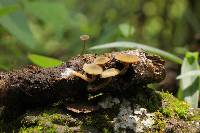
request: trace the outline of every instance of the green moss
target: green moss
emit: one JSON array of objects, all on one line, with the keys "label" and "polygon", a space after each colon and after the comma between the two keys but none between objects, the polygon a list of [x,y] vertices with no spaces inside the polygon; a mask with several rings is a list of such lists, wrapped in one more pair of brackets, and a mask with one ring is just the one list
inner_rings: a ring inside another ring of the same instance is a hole
[{"label": "green moss", "polygon": [[19,133],[32,133],[30,132],[37,133],[43,133],[44,131],[48,133],[57,133],[57,130],[54,128],[46,128],[46,129],[42,126],[33,126],[35,127],[30,127],[28,128],[24,127],[20,129]]},{"label": "green moss", "polygon": [[20,133],[36,132],[40,133],[45,132],[58,133],[56,132],[62,133],[69,132],[73,132],[71,128],[72,127],[78,127],[80,123],[79,121],[73,118],[69,115],[67,114],[63,114],[63,113],[53,109],[53,110],[44,111],[43,113],[27,113],[23,119],[22,118],[21,122],[23,126],[19,130]]},{"label": "green moss", "polygon": [[170,117],[179,116],[181,118],[186,118],[187,114],[189,110],[189,105],[186,103],[182,101],[180,101],[172,95],[168,93],[158,92],[159,94],[162,98],[162,108],[161,106],[160,111],[165,115]]},{"label": "green moss", "polygon": [[189,105],[188,104],[184,102],[179,100],[172,95],[172,94],[161,92],[156,91],[148,88],[145,88],[139,92],[138,93],[136,96],[134,103],[137,104],[141,105],[142,107],[146,108],[151,112],[155,112],[158,110],[166,116],[171,117],[177,116],[181,118],[186,118],[189,109]]},{"label": "green moss", "polygon": [[200,114],[199,116],[195,116],[191,117],[191,119],[189,120],[194,121],[200,121]]},{"label": "green moss", "polygon": [[196,109],[194,109],[190,110],[190,114],[189,112],[187,118],[188,120],[189,121],[200,121],[200,109],[198,108]]},{"label": "green moss", "polygon": [[97,113],[94,115],[95,114],[86,117],[84,120],[83,128],[92,128],[96,129],[101,132],[106,133],[114,132],[113,131],[113,126],[111,122],[114,119],[112,118],[108,115],[103,113],[101,114]]},{"label": "green moss", "polygon": [[68,114],[60,112],[59,110],[49,109],[51,110],[45,111],[40,111],[43,113],[30,113],[30,112],[24,115],[23,119],[21,121],[22,125],[23,125],[19,130],[20,133],[36,132],[39,133],[45,132],[58,133],[56,132],[62,133],[69,132],[67,133],[74,132],[74,128],[78,128],[80,133],[84,131],[93,131],[93,129],[105,133],[109,133],[113,132],[113,126],[111,123],[112,119],[107,113],[103,112],[93,114],[83,115],[79,116],[77,113],[76,117],[77,116],[76,118]]},{"label": "green moss", "polygon": [[155,112],[155,116],[154,127],[153,125],[155,132],[164,132],[164,130],[166,126],[166,120],[165,122],[163,114],[159,112]]}]

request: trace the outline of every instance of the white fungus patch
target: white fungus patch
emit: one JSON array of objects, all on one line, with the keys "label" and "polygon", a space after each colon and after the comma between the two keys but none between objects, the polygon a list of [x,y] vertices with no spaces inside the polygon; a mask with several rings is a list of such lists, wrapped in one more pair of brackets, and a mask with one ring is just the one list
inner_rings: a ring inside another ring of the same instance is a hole
[{"label": "white fungus patch", "polygon": [[134,111],[132,110],[131,105],[129,101],[124,100],[121,105],[118,115],[115,119],[114,117],[114,131],[118,133],[134,132],[138,133],[142,133],[148,131],[153,126],[154,122],[154,117],[155,117],[154,113],[148,113],[146,109],[138,106],[137,105],[134,109]]},{"label": "white fungus patch", "polygon": [[107,97],[102,101],[98,103],[99,106],[104,109],[108,108],[112,108],[115,104],[116,105],[120,103],[120,100],[118,98],[114,98],[110,96],[108,97]]},{"label": "white fungus patch", "polygon": [[74,76],[74,72],[75,72],[73,69],[69,68],[65,68],[64,72],[61,73],[61,78],[68,78]]},{"label": "white fungus patch", "polygon": [[135,132],[140,133],[144,132],[151,128],[153,126],[154,122],[154,117],[155,117],[154,113],[148,113],[146,109],[145,108],[141,108],[138,106],[137,105],[135,109],[134,107],[134,117],[137,122],[135,130]]},{"label": "white fungus patch", "polygon": [[147,112],[148,111],[144,108],[140,108],[137,106],[134,111],[134,114],[139,115],[146,114]]},{"label": "white fungus patch", "polygon": [[135,129],[136,120],[135,119],[133,115],[133,110],[131,109],[130,102],[124,100],[119,110],[119,114],[118,114],[117,118],[114,118],[114,131],[118,133],[124,132],[125,133],[126,133],[127,130],[132,131],[136,130]]}]

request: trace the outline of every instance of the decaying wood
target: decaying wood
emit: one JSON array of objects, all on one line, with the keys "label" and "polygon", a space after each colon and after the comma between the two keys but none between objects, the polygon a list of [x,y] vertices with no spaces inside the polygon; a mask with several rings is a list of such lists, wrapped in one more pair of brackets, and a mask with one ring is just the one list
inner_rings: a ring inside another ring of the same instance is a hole
[{"label": "decaying wood", "polygon": [[[35,66],[31,66],[17,70],[14,70],[9,72],[5,72],[0,73],[0,105],[8,106],[17,106],[19,105],[25,108],[48,104],[64,99],[70,99],[68,98],[77,99],[81,99],[87,97],[88,93],[88,87],[94,87],[106,81],[106,79],[102,79],[98,77],[91,83],[87,82],[80,78],[75,76],[64,78],[63,76],[68,68],[77,72],[84,73],[82,69],[85,63],[92,63],[97,56],[92,54],[86,54],[81,56],[80,55],[72,58],[67,62],[58,67],[50,68],[40,68]],[[130,64],[128,70],[122,75],[118,75],[112,78],[108,85],[98,91],[106,91],[110,92],[125,91],[132,86],[144,86],[150,83],[159,82],[164,79],[165,75],[164,62],[160,57],[154,55],[150,55],[142,51],[137,50],[121,51],[120,53],[134,54],[138,56],[140,60],[139,62]],[[114,58],[114,55],[120,52],[104,53],[103,55],[109,57],[110,61],[103,66],[104,69],[112,68],[116,68],[122,71],[124,64]]]}]

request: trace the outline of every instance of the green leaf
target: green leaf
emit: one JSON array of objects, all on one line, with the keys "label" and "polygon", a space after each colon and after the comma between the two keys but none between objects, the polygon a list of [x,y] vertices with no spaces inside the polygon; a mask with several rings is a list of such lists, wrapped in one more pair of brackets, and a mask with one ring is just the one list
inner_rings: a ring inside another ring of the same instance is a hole
[{"label": "green leaf", "polygon": [[[4,28],[18,39],[27,47],[31,49],[33,49],[35,47],[36,43],[35,39],[34,39],[31,31],[29,27],[25,16],[23,12],[21,11],[15,11],[17,12],[4,16],[3,15],[0,19],[0,23]],[[9,6],[17,5],[16,4],[16,0],[1,0],[0,3],[0,7]]]},{"label": "green leaf", "polygon": [[0,17],[14,12],[17,10],[17,6],[13,5],[14,6],[1,7],[0,10]]},{"label": "green leaf", "polygon": [[181,79],[187,77],[196,76],[200,76],[200,70],[192,70],[190,71],[185,73],[178,76],[177,77],[176,79]]},{"label": "green leaf", "polygon": [[183,99],[190,104],[193,108],[197,108],[198,106],[199,93],[200,87],[200,79],[198,75],[194,76],[184,76],[184,75],[188,75],[189,72],[194,71],[199,71],[198,56],[199,56],[198,52],[190,53],[192,52],[187,52],[182,65],[181,70],[181,75],[183,75],[182,79],[181,77],[180,84],[179,95],[177,96],[181,99]]},{"label": "green leaf", "polygon": [[61,65],[63,62],[60,60],[49,57],[44,56],[35,54],[29,54],[28,56],[29,60],[33,62],[35,64],[41,67],[46,67],[44,68],[49,67],[55,67]]},{"label": "green leaf", "polygon": [[164,58],[179,64],[182,64],[182,59],[172,54],[162,50],[149,46],[146,45],[133,42],[129,42],[124,41],[120,42],[116,42],[108,43],[100,45],[95,46],[90,48],[90,50],[101,49],[116,48],[126,48],[143,49],[152,53],[157,54],[163,57]]}]

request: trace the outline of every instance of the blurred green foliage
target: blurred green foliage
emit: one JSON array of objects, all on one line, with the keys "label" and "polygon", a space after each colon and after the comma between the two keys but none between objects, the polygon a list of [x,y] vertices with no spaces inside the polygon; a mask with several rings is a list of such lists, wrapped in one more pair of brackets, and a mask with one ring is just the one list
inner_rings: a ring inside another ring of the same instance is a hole
[{"label": "blurred green foliage", "polygon": [[[186,76],[181,78],[180,83],[180,87],[179,91],[178,96],[180,99],[183,99],[190,104],[193,108],[197,108],[198,106],[199,93],[200,87],[200,82],[199,75],[194,75],[192,76]],[[192,71],[193,70],[199,70],[199,66],[198,61],[199,53],[197,52],[187,52],[184,59],[183,63],[181,67],[181,74],[183,75],[187,73]]]},{"label": "blurred green foliage", "polygon": [[35,53],[49,56],[64,60],[73,55],[80,53],[82,46],[79,36],[83,34],[89,34],[91,38],[88,44],[88,47],[104,43],[118,41],[132,41],[150,45],[177,54],[183,54],[190,46],[190,44],[194,43],[194,38],[200,31],[199,17],[200,17],[199,11],[200,1],[196,0],[128,0],[124,1],[120,0],[100,0],[102,1],[95,0],[91,1],[87,0],[82,1],[78,0],[0,0],[0,9],[10,6],[15,6],[19,7],[15,13],[10,12],[5,16],[0,17],[0,70],[8,69],[29,63],[27,59],[27,52]]},{"label": "blurred green foliage", "polygon": [[6,7],[1,7],[0,10],[0,16],[7,15],[7,14],[15,12],[17,8],[16,6],[8,6]]}]

